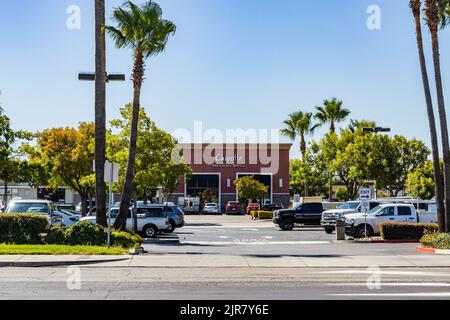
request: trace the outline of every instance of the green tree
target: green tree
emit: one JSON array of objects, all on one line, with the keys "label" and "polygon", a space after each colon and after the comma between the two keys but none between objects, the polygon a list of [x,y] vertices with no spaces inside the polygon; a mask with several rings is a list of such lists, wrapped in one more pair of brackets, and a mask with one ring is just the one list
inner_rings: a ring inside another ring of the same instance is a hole
[{"label": "green tree", "polygon": [[106,135],[106,43],[104,25],[105,27],[105,0],[95,0],[95,76],[95,147],[94,156],[95,160],[96,208],[97,223],[107,227],[106,210],[106,191],[104,179],[105,151]]},{"label": "green tree", "polygon": [[287,137],[293,141],[298,137],[300,138],[300,149],[302,158],[306,158],[306,151],[307,147],[306,138],[307,135],[312,135],[318,126],[317,124],[313,124],[313,117],[312,113],[306,113],[299,111],[300,112],[295,112],[289,115],[289,118],[283,122],[285,126],[285,128],[281,130],[281,134]]},{"label": "green tree", "polygon": [[37,134],[37,143],[35,147],[28,146],[27,151],[29,155],[29,161],[31,165],[40,166],[47,169],[49,173],[49,178],[48,182],[50,187],[56,188],[63,185],[79,193],[82,205],[82,216],[87,214],[86,200],[92,198],[95,192],[95,174],[92,173],[92,166],[94,158],[94,137],[95,125],[92,123],[80,123],[79,128],[55,128],[46,130]]},{"label": "green tree", "polygon": [[[140,107],[140,112],[139,116],[136,161],[134,181],[132,190],[137,192],[137,196],[146,200],[156,194],[156,190],[161,187],[165,193],[171,194],[178,185],[180,176],[190,175],[191,171],[190,167],[185,164],[182,156],[177,150],[177,141],[168,133],[158,128],[147,115],[144,109]],[[129,134],[131,127],[133,107],[131,104],[127,104],[124,108],[120,109],[121,118],[111,121],[112,129],[118,133],[108,133],[107,153],[110,160],[119,163],[121,169],[119,174],[121,184],[125,179],[128,150],[129,146],[128,141]]]},{"label": "green tree", "polygon": [[441,131],[442,148],[444,165],[443,173],[444,179],[444,185],[446,221],[446,231],[450,231],[450,150],[449,141],[447,120],[441,70],[440,59],[440,54],[438,32],[439,26],[445,27],[445,21],[441,20],[444,15],[445,18],[445,10],[443,15],[442,9],[446,2],[441,0],[425,0],[425,19],[431,35],[431,40],[433,56],[436,91],[437,95],[437,102],[439,114],[439,119]]},{"label": "green tree", "polygon": [[4,186],[4,203],[8,203],[8,182],[22,182],[26,179],[24,175],[24,168],[26,167],[26,163],[23,158],[25,154],[23,147],[26,142],[32,140],[33,134],[29,132],[20,130],[16,131],[12,128],[10,118],[5,114],[4,110],[0,106],[0,178],[3,182]]},{"label": "green tree", "polygon": [[176,27],[172,22],[162,19],[162,11],[159,5],[150,0],[140,7],[130,1],[126,2],[123,7],[115,9],[113,19],[116,23],[118,27],[108,26],[106,28],[115,42],[117,48],[128,48],[133,51],[134,61],[134,65],[132,78],[134,90],[132,119],[130,133],[129,152],[128,157],[127,166],[123,188],[119,215],[115,222],[115,228],[120,229],[125,228],[130,203],[133,184],[133,180],[135,175],[136,153],[138,134],[138,120],[139,114],[141,89],[144,78],[145,60],[160,53],[165,49],[169,36],[175,33]]},{"label": "green tree", "polygon": [[428,161],[422,166],[417,168],[413,171],[408,174],[406,184],[406,190],[408,195],[417,198],[428,200],[432,199],[435,195],[435,188],[434,171],[432,162]]},{"label": "green tree", "polygon": [[[421,20],[421,0],[410,0],[410,7],[414,16],[416,33],[416,39],[418,50],[419,60],[424,91],[431,141],[432,160],[434,176],[434,181],[439,181],[435,185],[435,192],[434,190],[439,223],[439,227],[442,232],[445,231],[445,223],[444,190],[440,165],[439,162],[439,150],[436,125],[432,99],[426,62],[423,42]],[[445,13],[444,18],[440,21],[445,21]]]},{"label": "green tree", "polygon": [[314,118],[322,125],[329,123],[330,125],[330,133],[334,133],[336,130],[336,123],[341,122],[347,119],[351,112],[350,110],[343,107],[343,102],[335,98],[330,99],[332,100],[323,100],[323,106],[316,107],[317,112]]},{"label": "green tree", "polygon": [[269,190],[267,186],[260,182],[254,179],[254,177],[248,176],[247,176],[236,179],[234,182],[240,199],[251,201],[255,201],[259,199],[263,198],[267,195]]},{"label": "green tree", "polygon": [[[351,111],[343,107],[343,102],[337,99],[338,98],[334,98],[330,100],[324,100],[323,105],[316,107],[317,112],[315,118],[322,125],[329,123],[330,127],[329,132],[334,134],[336,130],[336,123],[341,122],[347,119],[351,112]],[[329,201],[332,201],[333,193],[333,173],[330,173],[329,184]]]}]

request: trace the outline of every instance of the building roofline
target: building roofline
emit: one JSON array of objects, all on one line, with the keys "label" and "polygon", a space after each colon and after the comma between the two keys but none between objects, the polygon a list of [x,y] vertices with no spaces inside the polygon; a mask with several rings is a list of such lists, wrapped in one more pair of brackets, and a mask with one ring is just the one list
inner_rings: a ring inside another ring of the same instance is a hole
[{"label": "building roofline", "polygon": [[214,148],[225,148],[228,146],[233,146],[233,148],[257,149],[263,149],[261,148],[268,149],[272,148],[279,149],[286,149],[290,150],[294,144],[288,143],[232,143],[210,143],[212,144],[206,143],[180,143],[179,146],[183,148],[200,149],[204,149],[205,147]]}]

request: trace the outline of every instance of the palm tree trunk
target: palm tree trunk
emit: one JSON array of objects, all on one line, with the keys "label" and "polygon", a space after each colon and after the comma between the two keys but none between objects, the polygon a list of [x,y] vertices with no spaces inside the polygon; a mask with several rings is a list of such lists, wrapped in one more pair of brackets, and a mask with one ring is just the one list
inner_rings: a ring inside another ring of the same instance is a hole
[{"label": "palm tree trunk", "polygon": [[123,188],[119,215],[115,222],[115,229],[124,229],[126,226],[126,221],[130,207],[134,177],[137,148],[138,128],[140,105],[140,97],[144,71],[144,62],[142,53],[138,52],[135,56],[135,61],[133,73],[134,93],[132,117],[130,135],[130,140],[128,162],[125,176],[125,180]]},{"label": "palm tree trunk", "polygon": [[6,178],[4,181],[4,204],[5,208],[6,208],[8,201],[8,182]]},{"label": "palm tree trunk", "polygon": [[445,232],[450,230],[450,153],[448,131],[444,98],[441,74],[440,62],[439,45],[437,29],[431,32],[433,55],[435,75],[435,79],[440,123],[441,129],[441,136],[443,148],[444,172],[444,190],[445,196],[446,228]]},{"label": "palm tree trunk", "polygon": [[421,5],[420,1],[415,1],[411,0],[411,8],[413,12],[415,21],[417,41],[418,51],[421,71],[426,101],[426,105],[431,139],[432,159],[434,171],[435,193],[436,206],[438,214],[440,231],[445,231],[445,221],[446,217],[444,203],[444,199],[443,180],[439,160],[439,150],[436,126],[434,111],[429,81],[424,52],[420,14]]},{"label": "palm tree trunk", "polygon": [[[303,161],[307,160],[306,159],[306,143],[304,135],[301,135],[300,140],[301,138],[300,144],[300,148]],[[307,178],[305,179],[304,188],[304,193],[305,197],[307,197],[309,196],[308,183]]]},{"label": "palm tree trunk", "polygon": [[105,151],[106,129],[106,53],[105,34],[103,27],[105,24],[105,0],[95,0],[95,38],[96,46],[95,95],[95,149],[94,153],[95,161],[96,183],[96,220],[99,225],[107,226],[106,211],[106,188],[104,180]]}]

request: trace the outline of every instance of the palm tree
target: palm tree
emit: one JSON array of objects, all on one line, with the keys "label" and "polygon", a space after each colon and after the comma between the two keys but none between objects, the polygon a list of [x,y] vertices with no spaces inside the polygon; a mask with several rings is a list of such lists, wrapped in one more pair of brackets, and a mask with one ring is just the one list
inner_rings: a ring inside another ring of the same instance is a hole
[{"label": "palm tree", "polygon": [[[319,125],[311,123],[313,117],[312,113],[306,113],[299,111],[300,112],[295,112],[289,115],[289,119],[284,121],[285,128],[281,130],[281,134],[289,138],[293,141],[298,137],[300,137],[300,149],[303,161],[306,159],[306,145],[307,147],[306,139],[306,135],[312,135],[317,127]],[[306,180],[304,185],[305,191],[305,196],[308,196],[308,184]]]},{"label": "palm tree", "polygon": [[175,33],[176,27],[172,22],[162,19],[162,11],[159,5],[150,0],[140,7],[130,1],[126,2],[123,6],[115,9],[113,19],[117,24],[118,27],[107,26],[106,28],[115,42],[117,48],[128,48],[133,51],[134,63],[132,78],[134,90],[132,118],[130,134],[130,140],[128,161],[122,195],[119,215],[115,222],[115,228],[120,229],[125,227],[131,199],[131,195],[133,184],[135,167],[138,123],[138,118],[140,107],[140,97],[142,84],[144,80],[145,66],[145,60],[164,51],[168,40],[169,36]]},{"label": "palm tree", "polygon": [[439,227],[441,231],[445,231],[445,213],[444,200],[443,179],[439,161],[439,150],[435,118],[431,93],[423,45],[421,21],[421,0],[410,0],[410,5],[414,18],[415,22],[417,43],[420,65],[425,96],[428,119],[430,131],[433,166],[434,170],[435,192],[436,205],[439,218]]},{"label": "palm tree", "polygon": [[105,33],[104,29],[105,21],[105,0],[95,0],[95,41],[96,45],[95,64],[96,64],[95,77],[95,149],[94,153],[95,161],[96,183],[96,207],[97,223],[107,226],[106,211],[106,194],[104,178],[105,151],[106,131],[106,54]]},{"label": "palm tree", "polygon": [[307,135],[312,135],[318,126],[317,124],[313,124],[312,121],[313,116],[312,113],[306,113],[299,111],[300,112],[295,112],[289,115],[289,119],[284,121],[285,128],[281,130],[281,134],[287,137],[293,141],[298,137],[300,137],[300,149],[303,160],[306,156],[306,145],[307,147],[306,138]]},{"label": "palm tree", "polygon": [[[441,13],[440,8],[438,4],[438,0],[425,0],[425,11],[426,17],[425,19],[431,35],[434,67],[436,90],[439,115],[439,119],[441,130],[441,134],[444,168],[443,170],[444,174],[444,190],[446,221],[446,231],[449,231],[450,217],[450,154],[448,130],[442,81],[441,73],[438,31],[439,26],[441,21],[440,17]],[[440,1],[441,5],[444,2]]]},{"label": "palm tree", "polygon": [[[336,129],[336,123],[343,121],[350,115],[351,111],[343,107],[343,102],[334,98],[330,100],[324,100],[323,105],[316,107],[317,112],[314,118],[319,121],[320,124],[330,123],[330,134],[335,133]],[[331,172],[329,182],[329,200],[331,203],[333,196],[333,174]]]},{"label": "palm tree", "polygon": [[336,129],[336,123],[343,121],[350,115],[351,111],[343,107],[343,102],[334,98],[331,100],[324,100],[323,106],[316,107],[317,112],[314,118],[319,121],[320,124],[330,123],[330,133],[335,133]]}]

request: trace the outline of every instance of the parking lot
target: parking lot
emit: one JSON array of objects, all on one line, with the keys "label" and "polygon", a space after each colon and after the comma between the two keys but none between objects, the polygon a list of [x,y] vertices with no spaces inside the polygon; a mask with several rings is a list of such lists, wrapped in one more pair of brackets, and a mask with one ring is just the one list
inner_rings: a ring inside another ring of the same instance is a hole
[{"label": "parking lot", "polygon": [[154,240],[145,240],[144,248],[148,253],[187,254],[247,255],[254,256],[324,256],[363,255],[385,255],[418,254],[415,250],[416,244],[380,244],[358,243],[351,240],[343,241],[335,241],[336,234],[326,234],[321,227],[306,227],[298,226],[292,231],[282,231],[269,220],[259,220],[253,221],[249,216],[203,216],[187,215],[186,220],[186,226],[176,230],[173,234],[161,236]]}]

